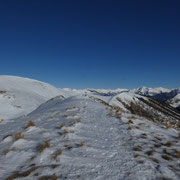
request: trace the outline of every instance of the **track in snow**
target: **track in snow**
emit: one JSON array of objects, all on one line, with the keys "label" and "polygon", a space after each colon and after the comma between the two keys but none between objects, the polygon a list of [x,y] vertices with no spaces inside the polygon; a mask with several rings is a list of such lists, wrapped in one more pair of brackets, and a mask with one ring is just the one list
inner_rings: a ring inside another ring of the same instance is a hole
[{"label": "track in snow", "polygon": [[[24,179],[36,179],[35,175],[41,177],[54,174],[61,179],[86,179],[103,180],[110,179],[114,180],[123,179],[155,179],[156,170],[152,164],[148,162],[141,164],[137,163],[134,158],[132,149],[133,145],[132,137],[127,130],[127,125],[123,125],[121,120],[113,117],[107,116],[108,111],[104,105],[95,102],[84,96],[78,96],[76,97],[72,97],[60,102],[58,100],[52,105],[44,109],[38,110],[24,118],[13,120],[7,124],[0,127],[0,132],[2,136],[7,135],[5,130],[3,128],[8,125],[8,128],[11,134],[18,132],[22,129],[24,130],[22,131],[24,138],[14,142],[1,142],[1,151],[4,147],[15,148],[4,156],[0,156],[0,178],[2,179],[14,173],[14,171],[22,172],[33,166],[37,168]],[[37,152],[37,146],[48,138],[51,145],[42,152]],[[80,122],[76,123],[72,126],[65,125],[62,129],[57,129],[56,127],[63,123],[67,124],[77,120],[80,119]],[[53,154],[60,148],[62,149],[62,153],[56,160],[52,159]],[[35,123],[36,127],[30,127],[27,129],[22,128],[31,120]],[[62,134],[64,128],[68,133]],[[83,147],[79,146],[80,142],[83,142]],[[56,164],[55,168],[51,167]],[[68,146],[72,148],[67,149]]]}]

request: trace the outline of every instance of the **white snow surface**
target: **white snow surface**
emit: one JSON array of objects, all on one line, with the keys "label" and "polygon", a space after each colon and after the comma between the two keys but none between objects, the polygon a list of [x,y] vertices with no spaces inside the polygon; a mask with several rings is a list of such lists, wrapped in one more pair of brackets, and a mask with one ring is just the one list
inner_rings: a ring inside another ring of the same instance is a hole
[{"label": "white snow surface", "polygon": [[171,106],[176,107],[180,107],[180,94],[179,92],[176,96],[169,100],[171,105]]},{"label": "white snow surface", "polygon": [[[1,139],[0,146],[0,179],[6,179],[15,173],[21,174],[31,169],[33,171],[25,177],[19,178],[28,180],[55,176],[59,179],[64,179],[73,180],[77,179],[98,180],[144,180],[149,179],[153,180],[167,178],[178,179],[178,160],[173,158],[171,161],[166,160],[161,157],[165,148],[168,152],[175,148],[177,151],[180,144],[177,138],[179,133],[173,129],[166,129],[139,117],[133,117],[128,113],[123,113],[121,118],[112,117],[108,115],[109,109],[104,105],[91,99],[83,94],[63,99],[59,96],[48,101],[27,116],[8,121],[0,125],[0,135]],[[133,98],[132,93],[128,94],[123,93],[117,97],[128,101]],[[45,141],[49,141],[49,146],[41,150],[41,148]],[[29,121],[33,121],[35,126],[26,127]],[[169,141],[173,142],[172,147],[167,147],[166,144]],[[21,132],[21,137],[16,139],[18,132]],[[153,155],[146,155],[152,150]],[[132,119],[133,123],[128,123],[129,119]],[[138,149],[132,150],[137,147]],[[57,153],[61,150],[60,154]]]},{"label": "white snow surface", "polygon": [[157,88],[142,87],[141,88],[129,90],[131,91],[130,92],[135,93],[151,96],[153,96],[157,94],[163,93],[167,93],[171,91],[171,90],[164,88],[161,87]]},{"label": "white snow surface", "polygon": [[63,92],[62,92],[53,86],[39,81],[26,78],[24,78],[13,76],[0,76],[0,119],[4,120],[13,118],[24,115],[31,112],[35,109],[41,104],[49,99],[58,95],[64,95]]},{"label": "white snow surface", "polygon": [[[121,91],[117,94],[111,91],[97,90],[93,91],[85,90],[63,89],[58,89],[48,84],[38,81],[24,78],[9,76],[0,76],[0,118],[9,119],[5,121],[0,120],[0,179],[4,180],[13,179],[25,180],[48,179],[52,179],[73,180],[77,179],[90,180],[152,180],[169,179],[180,180],[180,153],[179,149],[180,145],[179,135],[179,131],[172,128],[168,128],[150,121],[142,117],[130,114],[124,106],[122,102],[129,104],[132,102],[138,103],[140,97],[147,98],[132,92]],[[105,104],[119,107],[124,111],[118,112]],[[26,116],[16,117],[24,114],[28,114]]]}]

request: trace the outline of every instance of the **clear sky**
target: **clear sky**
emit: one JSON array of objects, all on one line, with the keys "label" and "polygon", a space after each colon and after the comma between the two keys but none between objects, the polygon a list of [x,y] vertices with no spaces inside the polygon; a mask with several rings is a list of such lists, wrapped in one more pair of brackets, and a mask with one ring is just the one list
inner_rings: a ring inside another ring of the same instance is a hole
[{"label": "clear sky", "polygon": [[83,88],[136,88],[141,86],[156,87],[161,86],[171,88],[180,86],[180,0],[0,0],[0,73],[3,75],[14,75],[36,79],[50,83],[58,87]]}]

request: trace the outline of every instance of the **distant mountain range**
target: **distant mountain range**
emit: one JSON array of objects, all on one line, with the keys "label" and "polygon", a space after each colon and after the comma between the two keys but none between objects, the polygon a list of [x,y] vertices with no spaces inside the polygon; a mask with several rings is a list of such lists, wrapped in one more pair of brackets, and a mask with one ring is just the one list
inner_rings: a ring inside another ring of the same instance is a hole
[{"label": "distant mountain range", "polygon": [[122,92],[129,92],[145,96],[150,97],[157,100],[164,102],[178,109],[180,109],[180,88],[171,89],[161,88],[163,87],[158,88],[154,88],[142,87],[141,88],[133,89],[132,90],[124,89],[109,90],[101,89],[88,89],[88,91],[101,94],[102,95],[109,96],[116,95]]},{"label": "distant mountain range", "polygon": [[154,99],[159,100],[168,104],[175,108],[180,109],[180,88],[173,89],[157,88],[151,88],[143,87],[136,89],[131,90],[125,89],[117,89],[113,90],[103,89],[91,89],[79,90],[67,88],[57,88],[49,84],[35,80],[13,76],[0,76],[0,119],[8,119],[24,115],[29,113],[35,109],[44,102],[51,98],[56,96],[61,95],[65,97],[71,97],[69,96],[85,93],[87,94],[90,93],[96,94],[104,96],[111,96],[116,95],[123,92],[129,92],[150,97]]}]

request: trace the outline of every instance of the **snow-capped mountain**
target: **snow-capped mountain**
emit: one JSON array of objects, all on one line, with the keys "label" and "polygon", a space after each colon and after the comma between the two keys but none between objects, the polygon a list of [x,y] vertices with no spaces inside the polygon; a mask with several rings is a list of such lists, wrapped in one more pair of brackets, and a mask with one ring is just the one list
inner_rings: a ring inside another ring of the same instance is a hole
[{"label": "snow-capped mountain", "polygon": [[4,118],[4,120],[17,117],[29,113],[35,109],[41,104],[49,99],[58,95],[63,95],[63,92],[62,92],[56,88],[51,85],[35,80],[13,76],[0,76],[0,116],[1,122]]},{"label": "snow-capped mountain", "polygon": [[180,89],[179,89],[175,92],[177,92],[175,96],[174,97],[167,100],[167,104],[168,103],[172,106],[177,108],[180,109]]},{"label": "snow-capped mountain", "polygon": [[148,96],[152,96],[163,93],[169,93],[171,90],[165,88],[159,87],[160,88],[155,88],[141,87],[141,88],[130,90],[130,92],[131,92],[144,95]]},{"label": "snow-capped mountain", "polygon": [[[179,164],[180,154],[180,112],[171,105],[178,105],[177,99],[179,99],[179,89],[169,90],[160,88],[152,89],[126,90],[121,89],[115,90],[105,90],[87,89],[83,90],[67,89],[58,89],[48,84],[38,81],[25,78],[6,76],[0,76],[0,116],[5,115],[11,120],[0,121],[0,179],[5,180],[23,179],[34,180],[38,179],[63,180],[92,179],[99,180],[110,179],[115,180],[119,179],[126,180],[170,179],[179,180],[179,176],[180,168]],[[164,96],[165,102],[160,101],[158,98],[153,98],[158,95]],[[167,104],[167,97],[171,97],[172,101]],[[28,115],[16,117],[25,113]]]},{"label": "snow-capped mountain", "polygon": [[169,104],[173,107],[178,108],[180,108],[180,88],[172,89],[159,88],[155,88],[141,87],[141,88],[130,90],[130,92],[146,96],[149,96],[153,98]]}]

